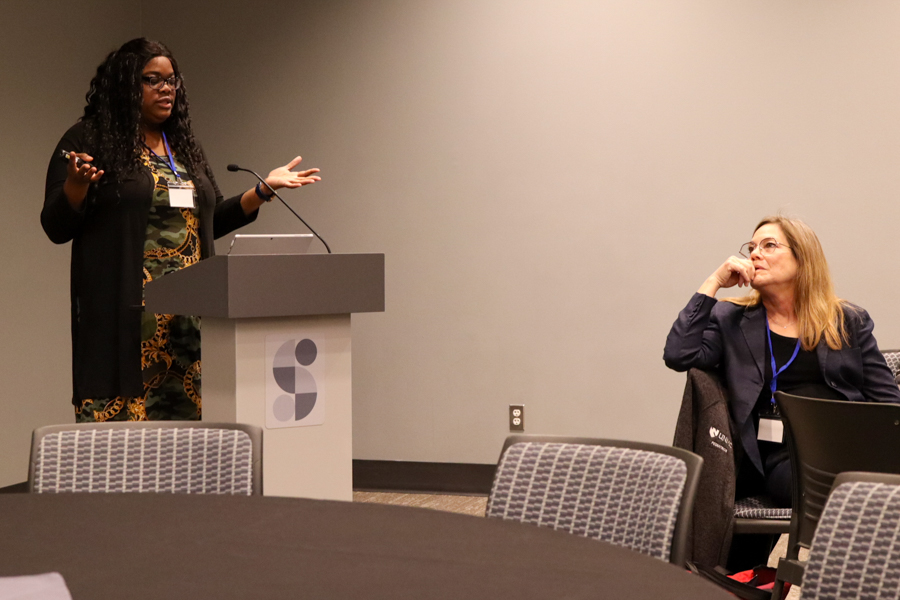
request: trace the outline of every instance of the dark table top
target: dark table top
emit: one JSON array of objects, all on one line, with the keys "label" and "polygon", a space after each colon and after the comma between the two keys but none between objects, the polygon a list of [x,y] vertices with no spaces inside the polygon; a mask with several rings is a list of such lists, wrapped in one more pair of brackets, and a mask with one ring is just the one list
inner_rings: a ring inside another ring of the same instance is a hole
[{"label": "dark table top", "polygon": [[609,544],[535,526],[415,508],[286,498],[143,494],[0,494],[0,576],[61,572],[75,600],[115,598],[188,598],[192,599],[274,598],[349,599],[451,598],[455,599],[606,598],[725,600],[732,597],[711,584],[672,565]]}]

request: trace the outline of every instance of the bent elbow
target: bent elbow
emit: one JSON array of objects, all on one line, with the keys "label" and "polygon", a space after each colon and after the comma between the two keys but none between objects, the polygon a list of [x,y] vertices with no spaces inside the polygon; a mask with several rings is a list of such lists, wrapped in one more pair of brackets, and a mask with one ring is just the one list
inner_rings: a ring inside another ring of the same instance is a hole
[{"label": "bent elbow", "polygon": [[691,368],[689,365],[681,361],[668,359],[664,358],[665,365],[670,369],[677,372],[685,372]]},{"label": "bent elbow", "polygon": [[663,358],[665,364],[668,368],[678,372],[686,371],[690,368],[689,361],[691,357],[690,346],[685,340],[683,335],[676,330],[677,321],[666,338],[664,347]]},{"label": "bent elbow", "polygon": [[665,364],[668,368],[678,372],[683,372],[688,370],[692,366],[689,362],[686,357],[679,353],[673,352],[667,347],[664,351],[663,359]]},{"label": "bent elbow", "polygon": [[692,368],[710,369],[716,367],[719,361],[705,348],[686,348],[678,346],[671,346],[667,345],[664,351],[663,360],[667,367],[677,372],[685,372]]},{"label": "bent elbow", "polygon": [[52,234],[49,232],[46,233],[51,242],[55,244],[60,245],[67,243],[72,240],[71,236],[59,234]]}]

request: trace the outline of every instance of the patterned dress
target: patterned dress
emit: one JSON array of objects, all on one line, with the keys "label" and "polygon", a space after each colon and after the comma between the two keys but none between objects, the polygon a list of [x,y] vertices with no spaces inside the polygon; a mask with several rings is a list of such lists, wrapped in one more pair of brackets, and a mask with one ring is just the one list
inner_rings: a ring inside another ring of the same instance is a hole
[{"label": "patterned dress", "polygon": [[[199,420],[201,415],[200,354],[200,317],[155,314],[144,312],[142,316],[142,333],[141,354],[144,394],[139,397],[121,396],[113,398],[85,399],[75,409],[77,422],[136,420]],[[154,182],[153,198],[148,220],[143,258],[143,284],[196,263],[200,258],[199,224],[196,209],[170,207],[167,182],[176,180],[168,161],[153,154],[144,153],[144,163],[151,171]],[[175,161],[181,182],[189,182],[190,178],[183,165]],[[195,190],[194,203],[197,207],[197,195]]]}]

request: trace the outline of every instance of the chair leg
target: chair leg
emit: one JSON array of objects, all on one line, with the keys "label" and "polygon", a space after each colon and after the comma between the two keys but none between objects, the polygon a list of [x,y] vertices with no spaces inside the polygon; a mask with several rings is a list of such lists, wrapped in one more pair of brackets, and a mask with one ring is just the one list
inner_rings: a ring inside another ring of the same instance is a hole
[{"label": "chair leg", "polygon": [[781,600],[784,595],[783,587],[787,583],[794,585],[798,585],[802,582],[805,565],[806,564],[795,559],[782,558],[779,560],[773,587],[772,600]]},{"label": "chair leg", "polygon": [[776,576],[773,586],[771,600],[782,600],[784,596],[784,592],[785,582],[781,580]]}]

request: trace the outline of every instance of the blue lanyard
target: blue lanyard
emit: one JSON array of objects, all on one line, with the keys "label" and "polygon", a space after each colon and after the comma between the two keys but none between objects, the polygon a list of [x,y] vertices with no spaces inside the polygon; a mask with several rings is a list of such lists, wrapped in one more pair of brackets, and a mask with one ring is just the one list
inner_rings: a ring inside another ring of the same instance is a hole
[{"label": "blue lanyard", "polygon": [[[166,157],[172,171],[178,181],[182,180],[181,179],[178,173],[174,159],[169,146],[167,140],[165,133],[163,131],[162,135],[164,143],[166,150]],[[153,156],[160,158],[153,150],[148,148],[148,149]]]},{"label": "blue lanyard", "polygon": [[772,375],[772,379],[770,383],[771,395],[772,393],[771,404],[774,412],[776,408],[776,402],[774,396],[777,386],[777,377],[789,367],[798,355],[801,345],[800,339],[798,338],[794,351],[790,359],[779,369],[776,368],[776,363],[773,348],[771,334],[766,316],[766,329],[771,362]]}]

